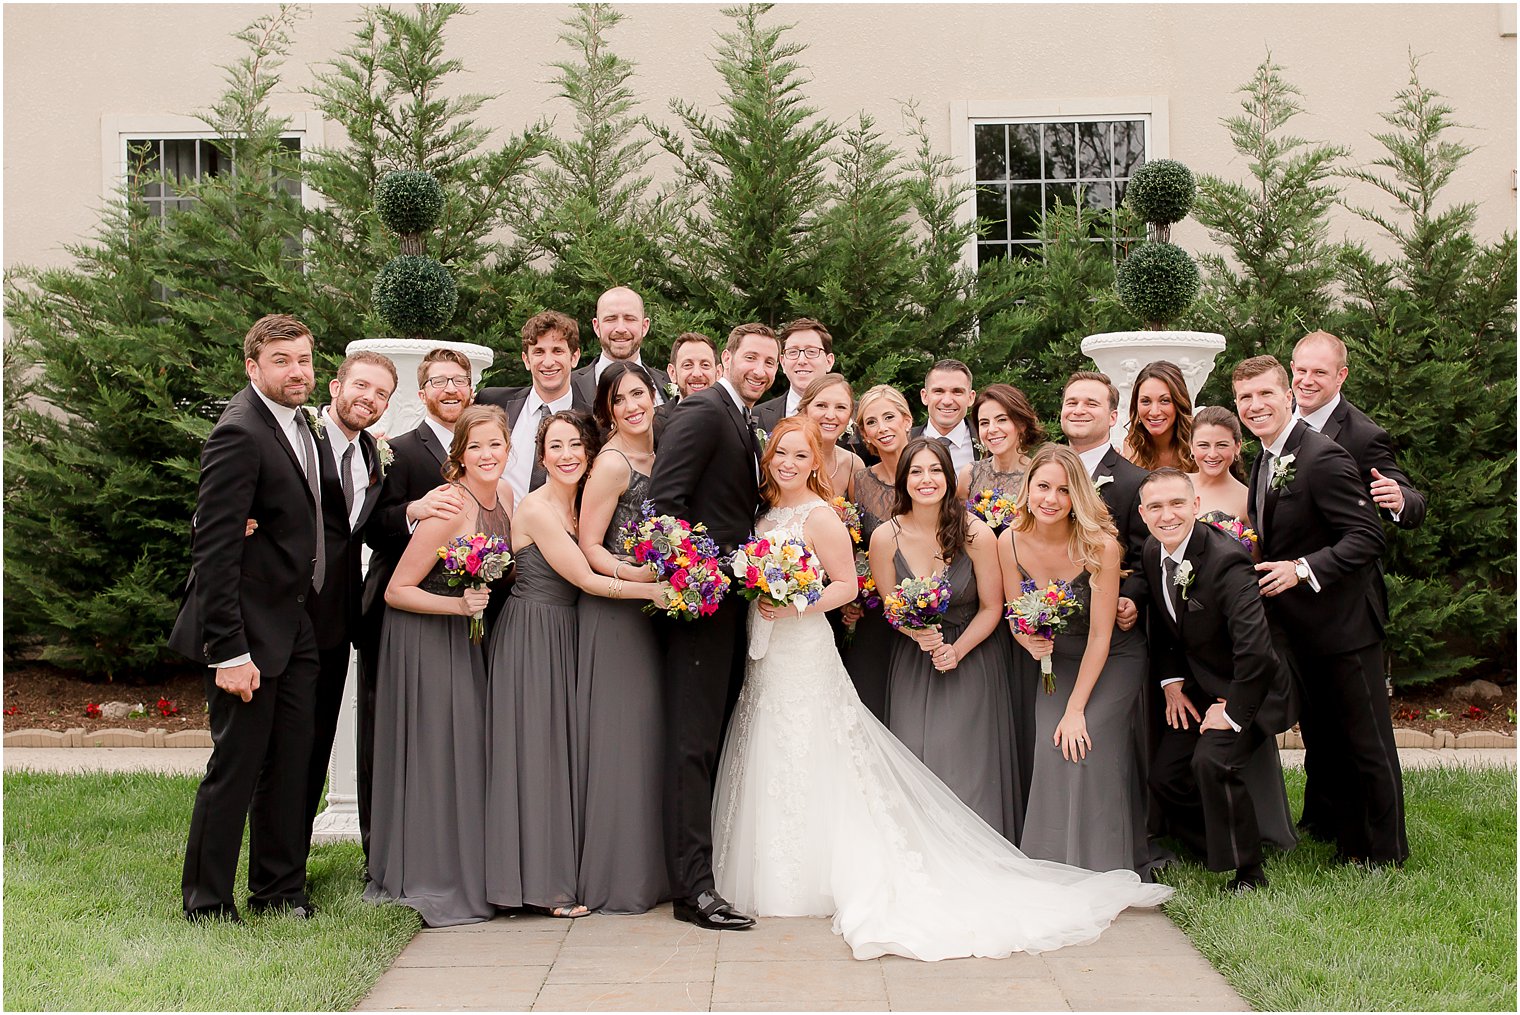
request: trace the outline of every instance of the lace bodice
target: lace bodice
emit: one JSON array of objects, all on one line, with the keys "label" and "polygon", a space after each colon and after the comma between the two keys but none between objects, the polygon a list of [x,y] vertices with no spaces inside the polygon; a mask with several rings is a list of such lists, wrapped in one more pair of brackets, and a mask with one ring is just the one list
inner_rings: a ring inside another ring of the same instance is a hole
[{"label": "lace bodice", "polygon": [[994,489],[1011,499],[1015,497],[1022,488],[1026,470],[1020,467],[1008,472],[1003,472],[996,470],[993,460],[988,457],[972,462],[969,480],[969,490],[972,497],[985,489]]},{"label": "lace bodice", "polygon": [[[791,539],[806,544],[805,523],[812,511],[820,507],[826,507],[833,510],[825,501],[816,498],[805,503],[790,507],[772,507],[762,515],[756,526],[756,534],[770,540]],[[821,563],[814,559],[821,578],[827,580]]]},{"label": "lace bodice", "polygon": [[623,526],[641,517],[643,503],[651,497],[651,476],[635,470],[630,462],[628,487],[618,500],[602,544],[607,551],[618,557],[627,557],[622,541]]},{"label": "lace bodice", "polygon": [[856,471],[854,478],[855,502],[860,509],[863,547],[869,547],[872,535],[877,527],[892,516],[896,493],[893,487],[877,478],[869,466]]}]

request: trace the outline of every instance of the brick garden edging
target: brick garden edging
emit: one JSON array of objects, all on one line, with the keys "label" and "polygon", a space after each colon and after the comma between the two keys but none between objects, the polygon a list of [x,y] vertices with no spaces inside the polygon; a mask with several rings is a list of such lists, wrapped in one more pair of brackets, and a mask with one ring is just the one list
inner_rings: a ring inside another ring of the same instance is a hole
[{"label": "brick garden edging", "polygon": [[[122,729],[105,729],[92,732],[76,728],[61,732],[35,729],[19,730],[4,734],[3,746],[7,748],[124,747],[209,748],[213,746],[209,730],[183,730],[170,733],[159,728],[145,731]],[[1403,748],[1486,748],[1516,750],[1517,737],[1488,731],[1474,731],[1460,734],[1438,729],[1431,733],[1405,728],[1395,728],[1396,746]],[[1278,735],[1279,748],[1302,749],[1303,743],[1296,729]]]}]

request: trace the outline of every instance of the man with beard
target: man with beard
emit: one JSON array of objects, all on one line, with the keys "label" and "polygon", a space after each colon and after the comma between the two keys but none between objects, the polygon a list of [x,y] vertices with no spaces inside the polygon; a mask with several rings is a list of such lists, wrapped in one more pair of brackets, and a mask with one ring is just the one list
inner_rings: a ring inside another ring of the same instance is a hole
[{"label": "man with beard", "polygon": [[[321,479],[312,418],[301,409],[314,386],[310,329],[289,314],[259,318],[243,339],[248,386],[231,398],[203,448],[196,512],[192,522],[192,573],[168,646],[208,666],[206,693],[213,749],[194,801],[182,878],[182,910],[189,921],[240,920],[235,902],[234,881],[246,818],[251,825],[248,872],[251,911],[284,910],[303,920],[314,914],[306,894],[306,790],[318,661],[316,634],[305,601],[324,587],[327,558],[322,548]],[[247,520],[261,522],[250,535]]]},{"label": "man with beard", "polygon": [[655,441],[660,441],[671,412],[681,400],[716,383],[718,372],[716,346],[711,338],[701,333],[686,332],[677,336],[672,346],[668,371],[671,380],[665,392],[666,400],[656,406],[653,426]]},{"label": "man with beard", "polygon": [[641,347],[651,323],[639,294],[629,288],[620,286],[608,290],[598,299],[593,329],[599,341],[601,353],[595,361],[574,371],[572,381],[577,398],[585,405],[594,403],[597,384],[603,370],[613,362],[626,360],[645,365],[656,384],[655,401],[657,406],[664,401],[663,391],[670,379],[662,369],[642,364]]},{"label": "man with beard", "polygon": [[328,387],[333,402],[316,413],[324,439],[319,441],[326,578],[323,589],[308,598],[307,608],[315,626],[319,656],[314,737],[307,784],[307,834],[309,838],[321,798],[346,683],[353,639],[358,630],[361,587],[361,534],[379,498],[385,467],[375,438],[365,431],[384,415],[398,380],[394,362],[379,353],[363,351],[347,356]]},{"label": "man with beard", "polygon": [[360,689],[356,730],[359,754],[358,775],[358,806],[362,842],[368,857],[370,809],[373,773],[374,710],[380,636],[385,609],[384,592],[418,521],[428,517],[451,517],[465,508],[465,495],[442,481],[441,469],[453,437],[453,426],[473,399],[472,368],[468,359],[457,351],[439,347],[425,354],[418,368],[419,393],[426,413],[415,429],[388,442],[394,459],[385,474],[380,494],[364,536],[372,554],[364,584],[359,637],[355,640],[360,654]]}]

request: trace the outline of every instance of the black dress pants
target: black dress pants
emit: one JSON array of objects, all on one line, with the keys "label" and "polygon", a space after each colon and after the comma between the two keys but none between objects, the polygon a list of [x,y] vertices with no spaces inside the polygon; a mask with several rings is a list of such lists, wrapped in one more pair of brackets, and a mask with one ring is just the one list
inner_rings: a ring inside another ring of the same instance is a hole
[{"label": "black dress pants", "polygon": [[206,683],[213,751],[194,801],[182,879],[183,906],[186,912],[234,909],[234,879],[246,819],[250,829],[248,884],[251,903],[257,906],[306,905],[305,879],[309,839],[306,833],[307,783],[313,735],[316,684],[319,662],[311,619],[303,612],[294,636],[294,647],[284,673],[263,673],[250,703],[215,686],[215,670],[207,670]]}]

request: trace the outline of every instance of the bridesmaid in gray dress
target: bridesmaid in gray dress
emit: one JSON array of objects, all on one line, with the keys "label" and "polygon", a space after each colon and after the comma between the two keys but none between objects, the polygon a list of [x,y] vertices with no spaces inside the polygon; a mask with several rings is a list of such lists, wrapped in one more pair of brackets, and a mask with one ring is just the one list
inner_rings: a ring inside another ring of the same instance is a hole
[{"label": "bridesmaid in gray dress", "polygon": [[1040,588],[1057,579],[1069,581],[1083,607],[1053,639],[1014,633],[1015,640],[1032,660],[1053,654],[1055,693],[1036,695],[1034,768],[1021,848],[1030,857],[1053,860],[1098,871],[1143,868],[1148,857],[1145,829],[1145,796],[1136,763],[1141,694],[1148,667],[1142,632],[1120,632],[1115,625],[1122,554],[1115,526],[1078,456],[1069,447],[1045,444],[1034,454],[1019,504],[1024,513],[998,540],[1007,600],[1017,597],[1021,580],[1033,579]]},{"label": "bridesmaid in gray dress", "polygon": [[[979,392],[971,408],[971,419],[979,441],[988,454],[962,469],[958,479],[958,494],[969,501],[989,489],[1013,501],[1022,490],[1029,463],[1028,452],[1048,440],[1048,435],[1024,392],[1009,384],[994,383]],[[1018,749],[1021,799],[1028,799],[1034,759],[1036,691],[1039,683],[1038,667],[1025,651],[1015,649],[1006,631],[1000,630],[997,637],[1004,640],[1012,662],[1008,671]]]},{"label": "bridesmaid in gray dress", "polygon": [[870,555],[873,573],[886,591],[905,577],[943,573],[949,580],[953,595],[938,627],[899,631],[892,644],[887,693],[888,728],[974,811],[1011,842],[1019,837],[1022,814],[1007,673],[1011,664],[1005,639],[990,637],[1001,626],[1002,586],[994,534],[984,522],[968,516],[953,487],[954,467],[948,449],[938,441],[917,437],[905,447],[896,475],[896,514],[873,535]]},{"label": "bridesmaid in gray dress", "polygon": [[486,669],[481,647],[470,642],[468,617],[485,608],[491,592],[448,587],[436,550],[457,536],[478,532],[510,538],[511,489],[500,477],[507,459],[509,429],[503,412],[494,406],[472,406],[460,416],[443,475],[467,495],[468,509],[452,517],[420,520],[388,586],[378,666],[375,733],[376,740],[369,881],[363,897],[371,901],[394,900],[417,910],[428,927],[443,927],[489,920],[496,911],[486,897],[483,817],[486,779],[485,698]]},{"label": "bridesmaid in gray dress", "polygon": [[[890,385],[876,385],[862,396],[857,407],[857,425],[868,449],[880,459],[878,463],[856,470],[852,493],[861,516],[862,546],[868,550],[876,529],[895,513],[895,477],[899,458],[908,441],[913,416],[903,395]],[[862,701],[881,722],[887,723],[887,681],[892,649],[897,638],[878,607],[867,611],[852,603],[840,609],[844,622],[855,621],[854,632],[840,649],[844,664]]]},{"label": "bridesmaid in gray dress", "polygon": [[535,451],[548,476],[543,486],[524,497],[515,514],[512,537],[518,572],[513,592],[491,638],[488,719],[485,888],[488,901],[505,908],[528,907],[554,916],[577,917],[589,911],[578,903],[580,796],[576,788],[578,729],[575,701],[577,658],[577,601],[582,591],[617,598],[660,599],[660,586],[596,576],[575,544],[576,504],[596,440],[589,420],[575,412],[560,412],[547,416],[538,426]]},{"label": "bridesmaid in gray dress", "polygon": [[[578,659],[575,700],[578,733],[576,787],[583,809],[579,841],[579,901],[590,909],[611,913],[643,913],[669,895],[661,810],[664,728],[661,688],[662,658],[653,618],[643,612],[641,603],[582,595],[578,607]],[[641,507],[649,497],[653,460],[654,382],[643,365],[621,360],[603,370],[593,405],[595,421],[610,437],[592,466],[581,502],[578,543],[593,571],[609,577],[645,583],[656,580],[652,568],[630,563],[621,543],[623,525],[641,517]]]}]

